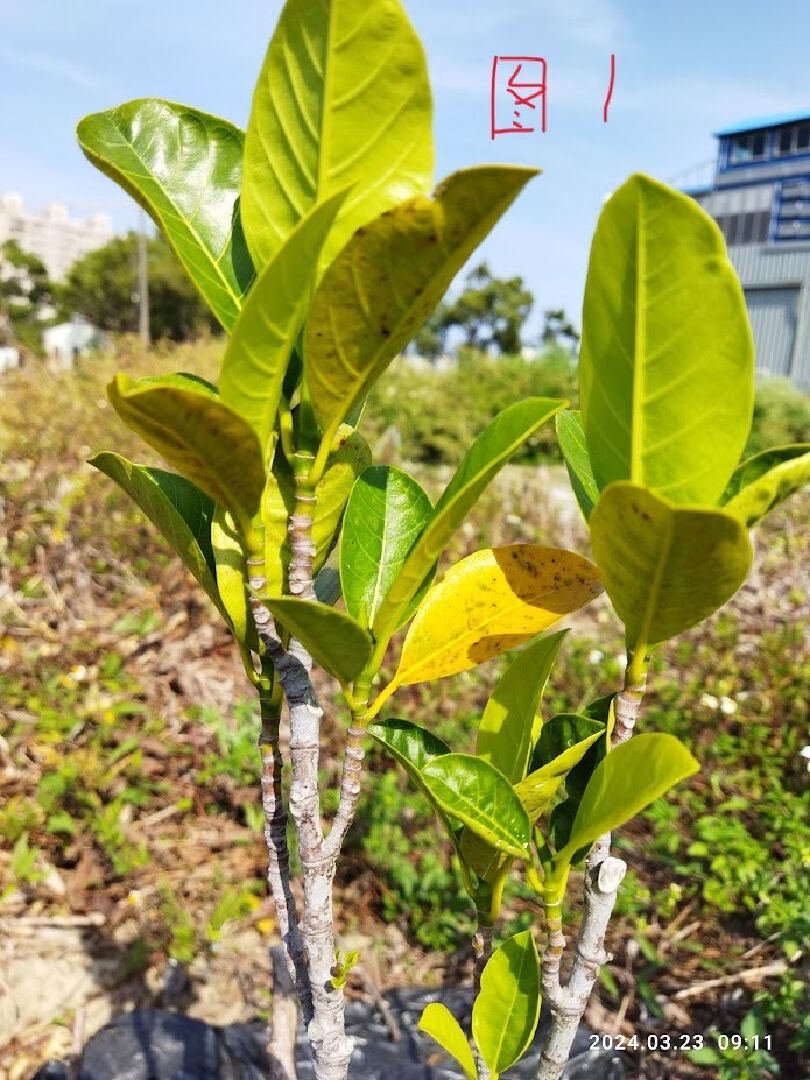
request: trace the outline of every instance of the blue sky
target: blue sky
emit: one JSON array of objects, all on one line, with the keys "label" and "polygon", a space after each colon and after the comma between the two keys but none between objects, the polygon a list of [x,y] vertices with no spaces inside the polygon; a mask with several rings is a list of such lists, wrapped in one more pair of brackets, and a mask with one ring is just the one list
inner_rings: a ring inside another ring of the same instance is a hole
[{"label": "blue sky", "polygon": [[[448,0],[406,0],[406,7],[426,45],[434,89],[438,176],[475,162],[510,161],[544,169],[481,250],[499,275],[522,274],[537,298],[530,330],[537,333],[542,308],[565,306],[578,324],[590,236],[603,199],[633,170],[686,184],[685,170],[714,158],[713,130],[747,117],[810,107],[810,5],[804,0],[679,0]],[[0,8],[0,191],[18,191],[33,210],[51,201],[66,202],[75,214],[110,213],[117,228],[132,227],[137,217],[128,199],[84,160],[74,141],[75,122],[83,115],[134,97],[159,96],[192,104],[245,124],[255,75],[281,4],[273,0],[6,0]],[[493,54],[540,54],[549,61],[547,134],[501,136],[492,142],[489,131],[489,77]],[[601,122],[611,52],[616,53],[616,80],[608,124]]]}]

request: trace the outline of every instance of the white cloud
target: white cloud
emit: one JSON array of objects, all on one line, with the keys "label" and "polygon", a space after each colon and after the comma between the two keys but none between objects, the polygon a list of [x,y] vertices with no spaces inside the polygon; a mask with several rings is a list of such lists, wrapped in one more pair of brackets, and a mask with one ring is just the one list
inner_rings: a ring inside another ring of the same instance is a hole
[{"label": "white cloud", "polygon": [[37,52],[22,52],[18,53],[4,52],[3,60],[19,67],[68,83],[78,89],[92,93],[107,92],[111,89],[108,84],[80,66],[49,54]]}]

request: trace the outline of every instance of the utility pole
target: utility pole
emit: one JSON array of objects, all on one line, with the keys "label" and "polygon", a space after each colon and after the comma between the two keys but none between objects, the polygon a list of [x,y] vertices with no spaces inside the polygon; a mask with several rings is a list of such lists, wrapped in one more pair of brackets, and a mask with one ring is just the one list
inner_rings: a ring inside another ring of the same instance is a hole
[{"label": "utility pole", "polygon": [[140,340],[146,349],[150,343],[149,306],[149,292],[148,273],[146,219],[145,214],[141,210],[139,217],[138,270],[139,327]]}]

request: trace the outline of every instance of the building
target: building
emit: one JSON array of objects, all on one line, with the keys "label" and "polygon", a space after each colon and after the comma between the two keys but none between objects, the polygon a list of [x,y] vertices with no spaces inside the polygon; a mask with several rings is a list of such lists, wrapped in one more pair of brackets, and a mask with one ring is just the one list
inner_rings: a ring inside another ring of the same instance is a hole
[{"label": "building", "polygon": [[112,237],[112,223],[107,215],[97,215],[87,219],[70,218],[66,207],[60,204],[50,204],[41,215],[35,215],[24,208],[21,198],[15,194],[0,195],[0,246],[8,239],[16,240],[22,250],[38,256],[44,264],[51,279],[55,281],[62,280],[70,266],[83,255],[106,244]]},{"label": "building", "polygon": [[718,223],[726,239],[729,254],[744,288],[755,340],[757,371],[787,376],[799,387],[810,392],[810,110],[740,123],[715,133],[719,141],[715,176],[712,185],[688,191]]},{"label": "building", "polygon": [[76,359],[93,351],[105,348],[109,343],[105,335],[80,316],[73,316],[70,321],[47,328],[42,333],[43,346],[48,358],[55,367],[67,370],[72,368]]}]

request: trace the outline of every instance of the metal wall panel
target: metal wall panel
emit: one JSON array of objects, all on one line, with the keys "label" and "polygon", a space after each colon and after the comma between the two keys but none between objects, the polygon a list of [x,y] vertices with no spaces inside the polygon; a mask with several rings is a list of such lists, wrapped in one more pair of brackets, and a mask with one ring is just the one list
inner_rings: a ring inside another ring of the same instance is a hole
[{"label": "metal wall panel", "polygon": [[745,289],[745,295],[755,343],[757,372],[789,377],[791,373],[794,354],[800,289],[794,288],[773,288]]},{"label": "metal wall panel", "polygon": [[[793,349],[789,375],[794,385],[810,393],[810,245],[798,244],[787,250],[780,245],[766,244],[762,245],[742,245],[729,247],[729,255],[747,292],[768,288],[793,290],[795,295],[795,326],[793,332]],[[781,347],[778,342],[774,342],[777,357]]]}]

